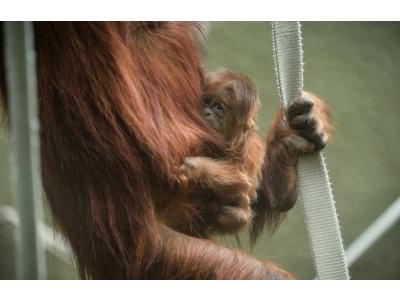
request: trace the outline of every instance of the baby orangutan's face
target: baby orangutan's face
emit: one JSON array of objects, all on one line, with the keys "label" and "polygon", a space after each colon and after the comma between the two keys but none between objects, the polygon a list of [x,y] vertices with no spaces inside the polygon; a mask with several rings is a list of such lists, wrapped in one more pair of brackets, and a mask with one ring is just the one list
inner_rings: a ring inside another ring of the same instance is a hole
[{"label": "baby orangutan's face", "polygon": [[258,96],[254,86],[248,78],[242,75],[229,71],[222,71],[220,72],[210,73],[206,78],[203,96],[204,108],[204,113],[205,117],[211,126],[225,137],[225,139],[230,140],[236,136],[254,127],[254,120],[258,104]]},{"label": "baby orangutan's face", "polygon": [[204,113],[207,120],[212,127],[219,132],[227,139],[231,134],[231,133],[235,126],[235,118],[230,108],[225,105],[222,101],[217,101],[220,99],[216,99],[211,97],[205,99],[206,105],[204,109]]}]

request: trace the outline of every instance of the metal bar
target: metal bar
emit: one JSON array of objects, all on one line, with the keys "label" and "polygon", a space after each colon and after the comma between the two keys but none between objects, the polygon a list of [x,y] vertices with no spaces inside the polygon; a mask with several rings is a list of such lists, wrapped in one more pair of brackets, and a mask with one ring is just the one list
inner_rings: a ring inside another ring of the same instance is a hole
[{"label": "metal bar", "polygon": [[[62,235],[46,224],[46,223],[38,221],[38,229],[40,240],[47,251],[61,260],[65,263],[72,266],[74,262],[73,257],[72,251],[69,244]],[[19,230],[20,224],[17,212],[14,207],[6,205],[0,207],[0,226],[4,224],[11,225],[15,230]]]},{"label": "metal bar", "polygon": [[361,257],[375,242],[397,222],[400,218],[400,196],[371,224],[365,229],[363,233],[358,236],[350,245],[345,251],[347,259],[349,265],[351,265]]},{"label": "metal bar", "polygon": [[5,45],[6,70],[8,90],[10,125],[10,148],[11,181],[13,196],[18,211],[20,226],[16,234],[16,270],[18,279],[46,279],[46,264],[44,248],[39,241],[38,232],[38,220],[42,219],[40,158],[39,129],[35,61],[33,27],[32,22],[5,22]]}]

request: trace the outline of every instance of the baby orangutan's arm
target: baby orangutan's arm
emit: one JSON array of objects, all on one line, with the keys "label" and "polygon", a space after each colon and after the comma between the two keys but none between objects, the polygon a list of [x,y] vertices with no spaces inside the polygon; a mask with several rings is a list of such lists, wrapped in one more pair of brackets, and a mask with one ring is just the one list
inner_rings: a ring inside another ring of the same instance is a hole
[{"label": "baby orangutan's arm", "polygon": [[251,219],[251,206],[250,191],[253,190],[254,183],[248,175],[240,171],[239,168],[229,161],[210,159],[212,158],[197,156],[199,157],[190,157],[186,158],[181,168],[182,177],[187,181],[187,185],[195,189],[209,189],[214,195],[210,200],[208,204],[211,215],[213,228],[210,230],[222,233],[234,233],[249,223]]},{"label": "baby orangutan's arm", "polygon": [[302,96],[290,104],[287,109],[283,109],[279,112],[272,125],[267,138],[267,146],[262,173],[262,177],[257,194],[257,200],[254,204],[253,209],[255,216],[252,223],[252,238],[253,242],[264,227],[265,223],[269,223],[272,229],[276,227],[286,211],[293,207],[297,198],[296,188],[297,178],[297,167],[298,159],[301,154],[306,154],[317,153],[325,147],[329,140],[333,129],[333,125],[328,106],[316,96],[310,93],[304,92]]}]

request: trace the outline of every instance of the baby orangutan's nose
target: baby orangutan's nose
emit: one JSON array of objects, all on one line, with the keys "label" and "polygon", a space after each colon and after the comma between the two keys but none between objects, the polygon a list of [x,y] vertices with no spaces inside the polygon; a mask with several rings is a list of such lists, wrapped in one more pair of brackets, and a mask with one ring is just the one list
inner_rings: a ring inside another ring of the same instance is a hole
[{"label": "baby orangutan's nose", "polygon": [[212,113],[210,109],[209,108],[205,108],[207,109],[204,109],[204,113],[205,117],[211,117]]}]

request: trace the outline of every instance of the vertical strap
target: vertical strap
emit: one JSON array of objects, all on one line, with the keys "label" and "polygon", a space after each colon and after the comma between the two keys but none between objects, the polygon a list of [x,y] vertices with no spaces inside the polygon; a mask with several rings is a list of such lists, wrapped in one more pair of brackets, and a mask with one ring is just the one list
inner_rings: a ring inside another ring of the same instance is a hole
[{"label": "vertical strap", "polygon": [[13,196],[17,207],[20,226],[17,231],[16,238],[16,266],[18,279],[44,279],[46,274],[45,252],[38,238],[38,221],[41,217],[42,210],[41,203],[41,183],[39,137],[39,127],[37,103],[37,95],[33,27],[31,22],[6,22],[5,27],[6,62],[7,88],[9,102],[10,130],[10,150],[11,180]]},{"label": "vertical strap", "polygon": [[[298,194],[303,206],[306,225],[318,279],[349,279],[348,269],[345,257],[339,224],[335,207],[333,195],[323,153],[312,155],[304,155],[300,157],[298,168]],[[283,107],[300,96],[303,89],[303,52],[300,22],[272,22],[273,53],[274,57],[276,79],[281,103]]]}]

